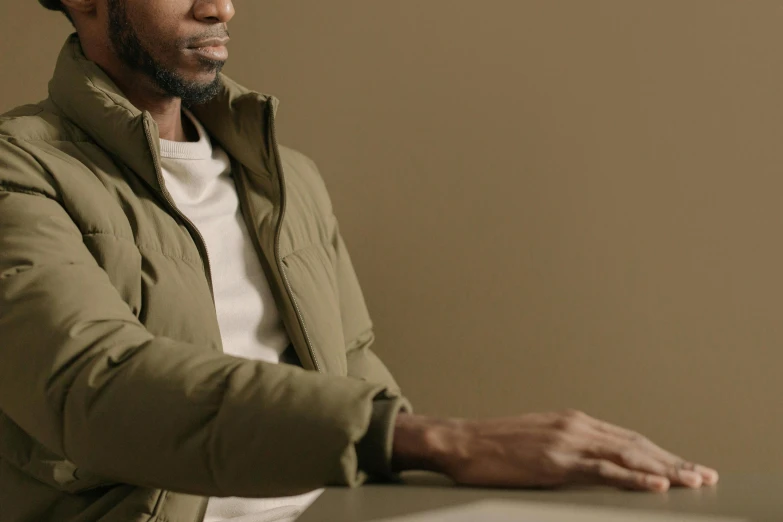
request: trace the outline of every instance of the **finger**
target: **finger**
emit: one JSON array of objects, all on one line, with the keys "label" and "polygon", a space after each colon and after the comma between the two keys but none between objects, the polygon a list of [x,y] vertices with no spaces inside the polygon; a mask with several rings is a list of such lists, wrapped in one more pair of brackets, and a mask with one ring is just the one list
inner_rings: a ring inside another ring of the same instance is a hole
[{"label": "finger", "polygon": [[624,449],[626,450],[617,451],[611,460],[623,467],[629,469],[666,477],[673,486],[684,486],[692,488],[697,488],[701,487],[704,481],[702,475],[692,470],[684,469],[666,462],[654,455],[639,449]]},{"label": "finger", "polygon": [[574,465],[575,481],[605,484],[624,489],[664,492],[669,489],[670,483],[667,478],[654,474],[628,469],[607,460],[599,459],[585,459]]},{"label": "finger", "polygon": [[638,445],[623,439],[601,432],[593,432],[590,436],[585,453],[586,457],[608,460],[629,470],[639,471],[667,478],[673,486],[685,486],[693,488],[701,487],[704,482],[703,477],[695,471],[677,465],[679,461],[669,459],[665,453],[650,445]]},{"label": "finger", "polygon": [[646,442],[641,445],[648,447],[653,454],[679,473],[687,486],[694,487],[697,478],[701,480],[701,485],[713,485],[718,482],[719,476],[716,470],[687,461],[676,455],[662,448],[646,438]]},{"label": "finger", "polygon": [[647,445],[668,464],[673,467],[688,475],[692,473],[700,477],[704,485],[713,485],[717,483],[719,479],[719,475],[717,471],[711,468],[688,461],[662,448],[651,441],[647,440]]},{"label": "finger", "polygon": [[711,468],[683,460],[676,464],[676,466],[681,469],[697,473],[702,477],[703,483],[705,485],[711,486],[716,484],[719,480],[719,475],[717,471]]},{"label": "finger", "polygon": [[648,446],[660,454],[661,458],[668,464],[679,469],[696,473],[701,477],[703,484],[708,485],[713,485],[717,483],[719,479],[719,475],[717,471],[706,466],[696,464],[689,462],[674,454],[662,448],[637,432],[614,425],[588,416],[587,420],[589,424],[600,432],[627,440],[639,446]]}]

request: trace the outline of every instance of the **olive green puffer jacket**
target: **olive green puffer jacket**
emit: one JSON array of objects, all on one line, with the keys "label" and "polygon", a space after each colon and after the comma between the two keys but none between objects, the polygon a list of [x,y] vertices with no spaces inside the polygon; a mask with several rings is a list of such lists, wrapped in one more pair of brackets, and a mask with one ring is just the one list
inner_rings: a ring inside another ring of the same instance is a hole
[{"label": "olive green puffer jacket", "polygon": [[276,144],[274,126],[277,99],[251,92],[223,76],[223,90],[215,100],[191,110],[230,156],[242,210],[301,366],[248,361],[223,354],[210,284],[208,254],[197,230],[174,206],[161,180],[158,127],[150,115],[135,108],[97,65],[86,59],[74,34],[62,49],[46,101],[16,109],[0,117],[0,521],[200,522],[208,496],[280,496],[305,492],[326,485],[360,485],[368,476],[388,474],[394,417],[400,409],[411,409],[386,368],[371,350],[372,325],[323,183],[314,164],[303,155]]}]

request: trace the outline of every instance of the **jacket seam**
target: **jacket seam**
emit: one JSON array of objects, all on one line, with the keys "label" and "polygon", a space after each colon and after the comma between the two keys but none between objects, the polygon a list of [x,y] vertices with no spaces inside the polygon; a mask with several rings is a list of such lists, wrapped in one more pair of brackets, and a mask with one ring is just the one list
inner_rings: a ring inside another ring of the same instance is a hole
[{"label": "jacket seam", "polygon": [[11,193],[20,193],[24,194],[44,197],[53,201],[58,201],[58,200],[45,192],[37,189],[12,182],[4,181],[0,181],[0,191]]},{"label": "jacket seam", "polygon": [[139,243],[134,243],[140,252],[143,251],[149,251],[157,253],[169,259],[174,260],[183,261],[197,268],[201,268],[202,264],[201,259],[191,258],[174,254],[153,247],[137,244]]},{"label": "jacket seam", "polygon": [[319,240],[318,241],[314,241],[304,246],[301,246],[289,252],[282,256],[281,260],[285,261],[287,259],[292,256],[296,255],[304,251],[309,250],[315,248],[321,248],[328,252],[329,244],[323,241]]},{"label": "jacket seam", "polygon": [[82,234],[83,237],[102,236],[108,236],[113,237],[117,239],[133,243],[135,244],[135,241],[129,238],[112,233],[104,232],[87,232]]},{"label": "jacket seam", "polygon": [[157,253],[167,258],[186,262],[197,267],[201,264],[199,259],[178,255],[162,249],[156,248],[149,245],[141,244],[131,239],[113,233],[105,232],[89,232],[81,234],[85,238],[99,236],[106,236],[131,243],[140,251],[149,251]]},{"label": "jacket seam", "polygon": [[374,336],[374,326],[370,320],[368,327],[349,340],[346,340],[345,345],[345,350],[346,354],[350,354],[354,352],[357,352],[364,347],[368,347],[370,343],[366,342]]},{"label": "jacket seam", "polygon": [[74,140],[56,139],[34,138],[19,138],[15,136],[14,137],[18,142],[33,143],[37,142],[50,143],[74,143],[95,144],[94,141],[88,139],[82,140]]}]

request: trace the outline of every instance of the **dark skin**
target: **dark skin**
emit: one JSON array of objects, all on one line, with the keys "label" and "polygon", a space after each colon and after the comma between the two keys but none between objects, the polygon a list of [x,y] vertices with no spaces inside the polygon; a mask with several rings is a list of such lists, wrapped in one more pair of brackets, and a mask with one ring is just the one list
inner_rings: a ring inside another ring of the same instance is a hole
[{"label": "dark skin", "polygon": [[[129,21],[136,30],[140,39],[159,62],[175,70],[188,81],[205,84],[213,81],[217,73],[203,65],[197,56],[182,46],[182,40],[195,41],[226,35],[226,24],[233,18],[235,11],[231,0],[125,0],[125,4]],[[187,141],[186,130],[183,126],[181,99],[162,91],[149,76],[129,66],[118,57],[112,46],[108,31],[109,21],[109,11],[107,0],[62,0],[62,4],[68,9],[76,27],[86,57],[100,66],[137,108],[149,111],[158,125],[161,138],[174,141]]]},{"label": "dark skin", "polygon": [[[395,471],[421,469],[441,472],[463,485],[499,487],[555,487],[579,483],[603,484],[635,490],[664,491],[675,485],[696,488],[717,483],[719,475],[714,470],[685,460],[661,448],[640,434],[599,420],[577,411],[537,413],[488,420],[444,419],[401,413],[397,418],[394,431],[392,465]],[[216,81],[218,68],[227,57],[225,49],[199,46],[209,40],[228,36],[227,25],[235,13],[231,0],[62,0],[74,21],[86,56],[104,70],[137,108],[149,111],[158,124],[162,140],[187,141],[189,132],[183,125],[182,99],[173,92],[200,93],[209,92],[208,86]],[[129,28],[125,40],[129,48],[148,52],[146,70],[127,57],[140,55],[118,51],[117,27]],[[176,81],[165,83],[150,72],[150,67],[164,68]],[[116,23],[114,33],[110,31],[112,18]],[[194,94],[189,100],[202,99]]]}]

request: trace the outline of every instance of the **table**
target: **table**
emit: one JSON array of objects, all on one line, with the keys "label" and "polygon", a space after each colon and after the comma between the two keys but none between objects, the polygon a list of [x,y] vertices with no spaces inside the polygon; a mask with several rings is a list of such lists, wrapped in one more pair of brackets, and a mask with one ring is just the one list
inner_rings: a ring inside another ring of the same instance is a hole
[{"label": "table", "polygon": [[296,522],[365,522],[395,516],[399,516],[486,499],[501,499],[521,501],[574,504],[708,515],[717,515],[742,518],[755,522],[783,522],[783,473],[723,474],[718,485],[697,490],[675,489],[660,494],[623,491],[602,487],[578,487],[559,490],[518,490],[456,487],[445,476],[424,472],[407,472],[402,475],[403,484],[367,484],[359,488],[328,488]]}]

